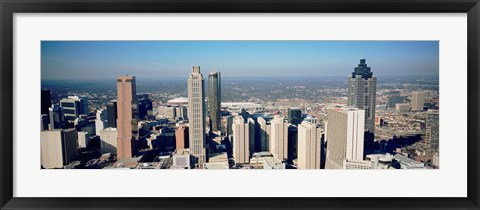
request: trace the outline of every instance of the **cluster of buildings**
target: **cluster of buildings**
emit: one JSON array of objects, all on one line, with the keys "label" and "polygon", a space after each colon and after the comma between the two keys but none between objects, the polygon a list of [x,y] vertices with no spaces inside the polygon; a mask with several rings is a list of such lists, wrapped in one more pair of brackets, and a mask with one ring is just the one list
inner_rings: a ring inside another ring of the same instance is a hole
[{"label": "cluster of buildings", "polygon": [[[269,112],[262,105],[251,102],[221,102],[221,72],[212,72],[208,74],[208,92],[199,66],[194,66],[187,80],[187,88],[188,96],[172,99],[154,110],[151,96],[147,94],[136,94],[136,80],[134,76],[121,76],[117,78],[117,98],[93,113],[88,110],[88,98],[73,96],[60,100],[58,104],[52,104],[49,90],[42,90],[42,115],[41,148],[43,168],[72,168],[72,161],[86,161],[81,157],[90,157],[82,153],[82,149],[95,148],[102,158],[110,161],[104,168],[124,168],[199,169],[356,169],[427,168],[424,163],[416,161],[401,153],[392,155],[389,153],[367,154],[367,149],[374,140],[375,128],[381,125],[381,119],[376,115],[377,101],[376,97],[377,79],[363,57],[348,79],[346,104],[330,104],[326,106],[325,119],[320,120],[303,112],[308,111],[298,107],[289,107],[284,111]],[[438,114],[430,113],[426,119],[425,141],[430,153],[436,155],[438,167]],[[414,110],[423,111],[424,95],[420,92],[414,92],[407,111]],[[405,100],[391,96],[392,103],[397,110],[402,109]]]}]

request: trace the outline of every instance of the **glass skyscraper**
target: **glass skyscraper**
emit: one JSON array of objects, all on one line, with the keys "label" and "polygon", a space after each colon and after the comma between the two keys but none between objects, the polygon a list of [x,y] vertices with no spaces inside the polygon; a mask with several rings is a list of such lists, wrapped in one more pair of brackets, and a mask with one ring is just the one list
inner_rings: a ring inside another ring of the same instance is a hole
[{"label": "glass skyscraper", "polygon": [[348,89],[347,93],[348,101],[348,106],[352,106],[360,109],[365,110],[365,130],[372,134],[374,133],[374,129],[376,98],[376,88],[377,78],[373,74],[370,67],[367,66],[365,58],[360,58],[360,64],[355,68],[353,73],[348,78]]}]

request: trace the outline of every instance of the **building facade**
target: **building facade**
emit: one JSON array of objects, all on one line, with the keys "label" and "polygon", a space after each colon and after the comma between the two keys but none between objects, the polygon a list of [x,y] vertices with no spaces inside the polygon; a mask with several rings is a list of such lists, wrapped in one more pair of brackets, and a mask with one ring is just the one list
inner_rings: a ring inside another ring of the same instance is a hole
[{"label": "building facade", "polygon": [[284,118],[278,115],[275,115],[270,124],[270,132],[269,152],[275,157],[281,160],[287,159],[288,157],[288,131],[289,123],[286,122]]},{"label": "building facade", "polygon": [[301,169],[320,169],[322,138],[323,129],[318,125],[305,121],[303,121],[298,127],[298,150],[297,154],[298,168]]},{"label": "building facade", "polygon": [[195,158],[194,163],[201,165],[206,162],[206,139],[205,134],[206,126],[205,101],[204,103],[205,95],[205,88],[203,75],[201,74],[199,65],[192,68],[192,72],[189,76],[187,81],[188,85],[188,108],[189,130],[189,138],[190,154]]},{"label": "building facade", "polygon": [[182,149],[189,148],[189,130],[187,125],[183,123],[179,124],[175,131],[176,145],[176,149]]},{"label": "building facade", "polygon": [[107,103],[107,126],[105,127],[110,127],[114,128],[118,127],[116,126],[117,120],[117,101],[115,100],[113,100]]},{"label": "building facade", "polygon": [[342,169],[343,167],[344,160],[363,160],[364,144],[364,133],[365,111],[357,108],[345,106],[334,106],[328,109],[328,123],[326,129],[327,140],[326,169]]},{"label": "building facade", "polygon": [[232,125],[233,133],[233,157],[236,164],[243,163],[248,163],[252,153],[252,149],[254,146],[253,142],[255,137],[255,123],[252,118],[244,118],[241,116],[237,116],[233,121],[233,127]]},{"label": "building facade", "polygon": [[412,111],[422,111],[425,103],[425,93],[423,92],[417,91],[412,93],[412,98],[411,103]]},{"label": "building facade", "polygon": [[99,131],[100,141],[100,145],[101,153],[103,154],[107,153],[111,153],[112,155],[116,155],[117,153],[117,141],[118,135],[117,130],[118,129],[109,127],[103,130]]},{"label": "building facade", "polygon": [[297,125],[301,123],[302,121],[302,113],[301,108],[296,107],[292,107],[287,109],[287,118],[288,122],[294,125]]},{"label": "building facade", "polygon": [[212,132],[221,131],[221,116],[220,112],[221,98],[221,76],[220,72],[211,72],[209,75],[209,105],[208,110],[209,108],[209,114],[211,122],[211,126]]},{"label": "building facade", "polygon": [[41,160],[43,168],[49,169],[58,168],[63,168],[63,166],[76,159],[78,155],[78,148],[77,143],[78,135],[76,129],[67,129],[63,130],[60,129],[56,130],[42,131],[41,134]]},{"label": "building facade", "polygon": [[375,128],[374,121],[375,116],[376,96],[376,88],[377,78],[373,74],[370,67],[368,67],[364,58],[360,58],[360,64],[355,68],[353,73],[348,78],[348,87],[347,96],[348,100],[347,105],[355,107],[361,109],[365,111],[365,128],[368,132],[373,133]]},{"label": "building facade", "polygon": [[138,139],[138,114],[136,94],[136,81],[134,76],[130,76],[121,76],[117,78],[117,146],[117,159],[129,158],[133,158],[133,153],[134,147]]},{"label": "building facade", "polygon": [[259,141],[260,147],[260,152],[267,151],[269,151],[269,141],[270,127],[268,122],[262,117],[258,117],[257,120],[257,125],[256,130],[257,136],[256,140]]}]

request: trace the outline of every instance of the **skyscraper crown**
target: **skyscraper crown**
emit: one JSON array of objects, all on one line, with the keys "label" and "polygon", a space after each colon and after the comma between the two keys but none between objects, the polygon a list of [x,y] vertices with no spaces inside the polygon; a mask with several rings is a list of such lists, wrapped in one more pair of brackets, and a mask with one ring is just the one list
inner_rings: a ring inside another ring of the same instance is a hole
[{"label": "skyscraper crown", "polygon": [[365,58],[361,58],[360,60],[360,64],[358,64],[357,68],[356,66],[353,73],[352,74],[352,78],[354,78],[358,75],[361,75],[363,79],[372,78],[373,74],[370,70],[370,66],[369,68],[366,63],[366,59]]},{"label": "skyscraper crown", "polygon": [[192,69],[192,73],[200,73],[200,66],[193,66]]}]

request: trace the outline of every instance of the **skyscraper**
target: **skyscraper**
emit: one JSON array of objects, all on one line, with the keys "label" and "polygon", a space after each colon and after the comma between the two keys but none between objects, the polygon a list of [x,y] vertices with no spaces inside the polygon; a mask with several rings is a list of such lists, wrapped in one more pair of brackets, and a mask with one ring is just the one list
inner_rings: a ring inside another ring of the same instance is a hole
[{"label": "skyscraper", "polygon": [[77,118],[78,118],[80,114],[88,114],[88,99],[85,97],[72,96],[68,96],[68,98],[63,98],[65,99],[60,100],[60,106],[64,109],[64,113],[65,117],[67,120],[72,122]]},{"label": "skyscraper", "polygon": [[288,108],[287,112],[287,116],[288,122],[294,125],[297,125],[301,123],[302,121],[302,113],[301,108],[295,107],[293,108]]},{"label": "skyscraper", "polygon": [[375,126],[374,123],[375,117],[376,95],[376,85],[377,79],[370,70],[371,68],[367,66],[365,58],[361,58],[360,63],[354,70],[351,76],[348,77],[348,89],[347,94],[348,102],[348,106],[352,106],[361,109],[365,111],[365,128],[368,132],[373,134]]},{"label": "skyscraper", "polygon": [[134,76],[119,76],[117,79],[117,144],[117,159],[128,158],[132,158],[133,148],[134,144],[138,138],[138,123],[136,91],[136,82]]},{"label": "skyscraper", "polygon": [[326,130],[327,139],[326,137],[327,144],[326,169],[342,169],[343,167],[344,160],[363,160],[364,144],[364,133],[365,111],[357,108],[345,106],[334,106],[328,109],[328,122]]},{"label": "skyscraper", "polygon": [[241,116],[236,116],[233,122],[233,156],[235,163],[248,163],[252,153],[251,149],[253,145],[251,143],[254,139],[255,133],[254,129],[255,123],[252,118],[247,118],[245,119]]},{"label": "skyscraper", "polygon": [[138,105],[139,119],[144,119],[151,115],[152,115],[153,105],[151,94],[147,93],[142,93],[144,94],[139,94],[137,95]]},{"label": "skyscraper", "polygon": [[117,101],[115,100],[113,100],[107,103],[107,127],[117,128],[115,127],[117,127],[116,123],[117,119]]},{"label": "skyscraper", "polygon": [[256,131],[257,135],[256,140],[259,141],[260,145],[259,151],[268,151],[269,133],[270,133],[269,131],[270,127],[269,126],[267,131],[267,121],[262,117],[258,117],[257,120],[257,124]]},{"label": "skyscraper", "polygon": [[284,118],[278,115],[275,115],[270,125],[271,132],[269,145],[269,149],[270,153],[274,155],[274,157],[279,158],[277,159],[283,160],[288,158],[288,131],[289,123],[285,122]]},{"label": "skyscraper", "polygon": [[41,90],[41,112],[42,116],[44,114],[48,115],[49,113],[49,109],[51,106],[51,94],[50,90],[46,89],[42,89],[44,90]]},{"label": "skyscraper", "polygon": [[192,72],[188,78],[188,108],[189,130],[189,138],[190,154],[195,157],[194,162],[199,165],[203,165],[206,161],[206,148],[205,131],[206,127],[205,116],[205,109],[204,96],[205,92],[204,79],[199,66],[192,66]]},{"label": "skyscraper", "polygon": [[211,126],[213,132],[222,130],[221,129],[220,102],[221,104],[221,76],[220,72],[211,72],[209,75],[209,114],[211,122]]},{"label": "skyscraper", "polygon": [[298,127],[298,154],[297,152],[298,168],[301,169],[320,169],[321,154],[322,140],[322,135],[323,129],[319,126],[315,124],[305,121],[303,121]]},{"label": "skyscraper", "polygon": [[424,106],[425,100],[425,94],[426,93],[417,91],[412,93],[412,98],[411,105],[412,111],[422,111]]},{"label": "skyscraper", "polygon": [[49,119],[50,121],[49,130],[57,129],[61,129],[65,128],[65,119],[64,115],[63,108],[57,105],[53,105],[53,106],[49,108]]}]

